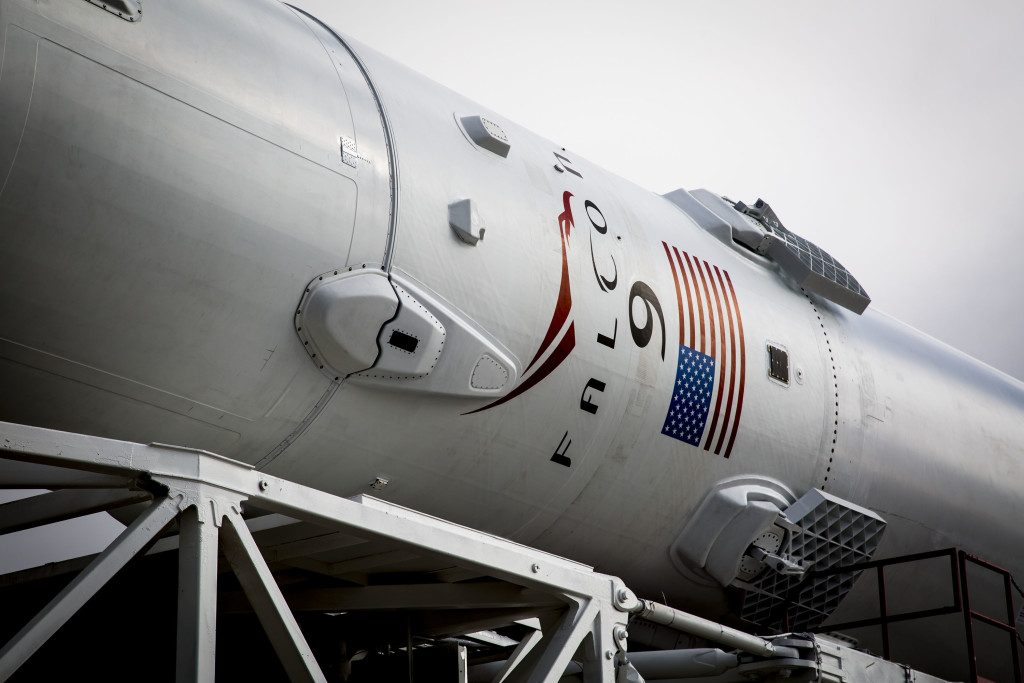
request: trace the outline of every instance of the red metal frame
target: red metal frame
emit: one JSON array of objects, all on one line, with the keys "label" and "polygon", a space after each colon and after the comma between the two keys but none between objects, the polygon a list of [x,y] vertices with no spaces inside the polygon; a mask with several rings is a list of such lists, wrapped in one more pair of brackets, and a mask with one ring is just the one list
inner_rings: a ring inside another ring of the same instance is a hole
[{"label": "red metal frame", "polygon": [[[974,620],[980,621],[1008,633],[1010,640],[1011,652],[1015,683],[1023,683],[1018,643],[1024,645],[1024,641],[1017,632],[1014,622],[1013,588],[1024,597],[1024,593],[1007,570],[955,548],[921,553],[827,569],[813,572],[818,575],[845,573],[875,569],[877,573],[879,617],[819,627],[817,631],[838,631],[860,627],[881,626],[883,657],[888,660],[891,656],[889,624],[898,622],[956,613],[963,613],[971,682],[979,683],[976,650],[974,639]],[[920,610],[890,615],[887,608],[884,571],[888,566],[926,560],[944,556],[949,558],[953,604],[926,610]],[[998,574],[1003,578],[1007,621],[1003,622],[971,609],[967,570],[967,561]]]},{"label": "red metal frame", "polygon": [[[1004,569],[961,550],[958,554],[961,591],[963,596],[963,608],[968,650],[968,659],[972,683],[978,683],[977,659],[975,646],[973,622],[977,620],[1009,633],[1014,674],[1016,683],[1022,683],[1022,678],[1018,643],[1020,639],[1014,623],[1013,597],[1012,592],[1013,583],[1011,574]],[[1002,576],[1003,580],[1007,619],[1005,623],[971,609],[966,565],[968,561]]]}]

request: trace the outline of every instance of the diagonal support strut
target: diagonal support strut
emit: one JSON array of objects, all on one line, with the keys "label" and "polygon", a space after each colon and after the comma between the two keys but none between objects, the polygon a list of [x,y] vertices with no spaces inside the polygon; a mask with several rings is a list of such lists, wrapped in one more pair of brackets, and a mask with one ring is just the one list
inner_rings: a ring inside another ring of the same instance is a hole
[{"label": "diagonal support strut", "polygon": [[164,498],[150,507],[136,519],[41,611],[0,650],[0,680],[6,680],[62,626],[131,559],[148,545],[178,513],[177,500]]},{"label": "diagonal support strut", "polygon": [[233,508],[225,514],[221,537],[221,548],[242,586],[291,681],[296,682],[302,681],[326,683],[326,679],[314,657],[294,617],[256,544],[238,511]]}]

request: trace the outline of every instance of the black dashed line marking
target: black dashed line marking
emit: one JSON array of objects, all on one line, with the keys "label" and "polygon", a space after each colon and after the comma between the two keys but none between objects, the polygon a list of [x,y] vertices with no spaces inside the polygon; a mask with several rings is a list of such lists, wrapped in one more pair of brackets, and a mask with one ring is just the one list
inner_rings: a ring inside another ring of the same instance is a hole
[{"label": "black dashed line marking", "polygon": [[823,320],[812,299],[804,293],[813,309],[819,322],[832,365],[833,375],[833,390],[835,399],[833,440],[825,475],[820,489],[825,490],[828,483],[834,459],[838,437],[839,409],[838,373],[836,368],[834,355],[828,333],[824,325]]}]

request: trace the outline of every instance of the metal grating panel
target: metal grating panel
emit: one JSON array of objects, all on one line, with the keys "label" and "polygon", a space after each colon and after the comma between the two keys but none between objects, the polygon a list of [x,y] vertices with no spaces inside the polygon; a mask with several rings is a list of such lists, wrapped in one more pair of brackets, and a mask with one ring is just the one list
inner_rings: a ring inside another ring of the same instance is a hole
[{"label": "metal grating panel", "polygon": [[870,304],[870,297],[847,269],[821,248],[785,228],[769,205],[759,198],[752,208],[739,201],[734,207],[739,211],[756,219],[771,231],[756,250],[773,259],[804,288],[843,306],[859,314]]},{"label": "metal grating panel", "polygon": [[815,489],[806,494],[786,511],[783,523],[788,532],[784,548],[786,553],[805,568],[805,574],[797,576],[779,574],[767,568],[758,576],[746,583],[737,582],[746,592],[741,613],[742,618],[752,623],[779,631],[798,631],[816,628],[831,614],[852,587],[861,572],[846,572],[824,576],[815,575],[814,570],[847,566],[869,560],[877,547],[886,524],[879,516],[872,512]]}]

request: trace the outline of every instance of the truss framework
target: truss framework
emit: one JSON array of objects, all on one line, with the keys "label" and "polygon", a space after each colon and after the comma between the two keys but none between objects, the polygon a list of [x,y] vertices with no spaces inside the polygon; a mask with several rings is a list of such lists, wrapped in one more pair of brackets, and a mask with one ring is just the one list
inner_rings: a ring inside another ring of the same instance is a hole
[{"label": "truss framework", "polygon": [[[421,555],[440,559],[467,575],[492,576],[494,583],[433,585],[427,591],[408,586],[337,589],[327,597],[336,605],[386,608],[400,605],[433,608],[479,606],[473,622],[439,624],[441,631],[476,630],[531,615],[541,617],[542,634],[528,639],[506,665],[507,681],[556,681],[572,661],[583,661],[588,681],[614,681],[616,666],[624,661],[627,616],[640,604],[620,580],[565,559],[369,497],[345,499],[255,471],[251,466],[207,452],[158,444],[144,445],[0,422],[0,481],[5,488],[46,488],[54,492],[9,503],[0,508],[0,534],[149,499],[149,506],[109,545],[0,650],[0,680],[5,680],[132,558],[147,550],[176,519],[179,551],[176,676],[179,681],[213,681],[216,644],[218,555],[224,555],[292,681],[326,681],[241,511],[271,513],[266,519],[308,522],[333,532],[280,545],[269,553],[272,560],[290,559],[300,567],[311,551],[371,540],[397,548],[362,562],[368,564]],[[324,600],[326,596],[299,594],[289,597],[295,602]],[[326,568],[337,573],[359,569],[351,564]]]},{"label": "truss framework", "polygon": [[[260,621],[290,681],[327,681],[292,611],[421,610],[430,617],[420,624],[420,633],[431,639],[471,634],[529,618],[538,626],[487,671],[494,683],[553,683],[571,671],[587,683],[643,683],[642,674],[658,680],[713,679],[718,683],[739,683],[796,676],[833,683],[853,683],[904,680],[907,669],[810,634],[761,638],[635,596],[618,578],[596,572],[590,567],[371,497],[341,498],[256,471],[253,467],[207,452],[158,444],[144,445],[0,422],[0,489],[47,489],[51,492],[0,505],[0,535],[126,505],[146,507],[101,554],[64,564],[85,567],[0,650],[0,682],[12,676],[34,653],[135,556],[178,550],[175,677],[178,682],[215,680],[218,615],[251,608]],[[697,648],[627,654],[627,620],[632,615],[736,650]],[[344,581],[291,585],[283,591],[272,570],[275,566]],[[219,557],[236,576],[243,595],[218,591]],[[404,578],[431,575],[430,583],[410,584]],[[468,667],[460,660],[458,679],[465,682]],[[387,583],[386,577],[402,571],[403,580]],[[916,681],[941,683],[916,672]],[[177,534],[167,533],[176,522]]]}]

